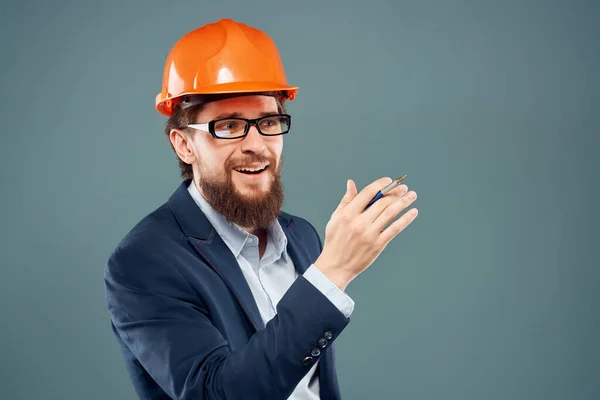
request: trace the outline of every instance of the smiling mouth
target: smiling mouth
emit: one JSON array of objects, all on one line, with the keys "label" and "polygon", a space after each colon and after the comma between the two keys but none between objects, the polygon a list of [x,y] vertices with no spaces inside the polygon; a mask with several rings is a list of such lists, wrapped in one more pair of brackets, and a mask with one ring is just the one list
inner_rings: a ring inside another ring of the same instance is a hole
[{"label": "smiling mouth", "polygon": [[259,174],[264,171],[268,168],[268,165],[258,167],[254,168],[234,168],[234,170],[240,173],[251,175],[254,175]]}]

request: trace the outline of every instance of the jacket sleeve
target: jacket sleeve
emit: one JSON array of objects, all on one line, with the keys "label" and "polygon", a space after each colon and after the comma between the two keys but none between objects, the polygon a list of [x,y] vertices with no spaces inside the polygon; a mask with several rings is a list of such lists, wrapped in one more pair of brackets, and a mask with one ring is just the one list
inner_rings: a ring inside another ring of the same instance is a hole
[{"label": "jacket sleeve", "polygon": [[118,334],[144,368],[167,394],[174,399],[286,399],[319,357],[306,358],[324,335],[332,342],[346,326],[349,320],[319,291],[300,275],[277,305],[277,315],[261,330],[254,334],[245,347],[231,351],[226,340],[211,322],[206,308],[197,294],[173,264],[156,252],[135,246],[118,247],[109,259],[105,271],[105,290],[111,320]]}]

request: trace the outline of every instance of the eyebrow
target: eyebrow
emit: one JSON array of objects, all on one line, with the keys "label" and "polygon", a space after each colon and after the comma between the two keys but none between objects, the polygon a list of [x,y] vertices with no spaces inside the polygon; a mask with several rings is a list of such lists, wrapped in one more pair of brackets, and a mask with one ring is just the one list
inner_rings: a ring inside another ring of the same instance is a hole
[{"label": "eyebrow", "polygon": [[[239,112],[235,112],[231,113],[222,113],[214,117],[213,119],[232,118],[244,118],[243,114]],[[276,110],[275,112],[269,111],[264,111],[260,113],[259,114],[259,118],[260,117],[271,115],[275,115],[279,113]]]}]

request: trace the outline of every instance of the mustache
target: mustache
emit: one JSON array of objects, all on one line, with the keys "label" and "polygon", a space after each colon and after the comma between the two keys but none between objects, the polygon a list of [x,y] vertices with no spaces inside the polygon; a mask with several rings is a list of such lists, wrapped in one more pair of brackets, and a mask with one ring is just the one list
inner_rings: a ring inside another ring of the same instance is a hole
[{"label": "mustache", "polygon": [[272,166],[275,166],[276,162],[275,158],[272,156],[268,157],[263,155],[258,155],[257,154],[242,158],[232,159],[228,160],[226,164],[226,168],[235,168],[233,167],[257,163],[267,163]]}]

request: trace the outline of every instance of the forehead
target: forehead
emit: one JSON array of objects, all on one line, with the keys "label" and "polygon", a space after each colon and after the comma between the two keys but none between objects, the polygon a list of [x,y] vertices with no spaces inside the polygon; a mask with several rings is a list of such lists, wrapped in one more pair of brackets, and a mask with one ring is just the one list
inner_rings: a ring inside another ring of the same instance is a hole
[{"label": "forehead", "polygon": [[233,97],[211,102],[204,105],[198,116],[201,118],[213,118],[219,115],[237,113],[249,118],[256,117],[265,112],[278,112],[277,100],[272,96],[256,95],[245,96]]}]

